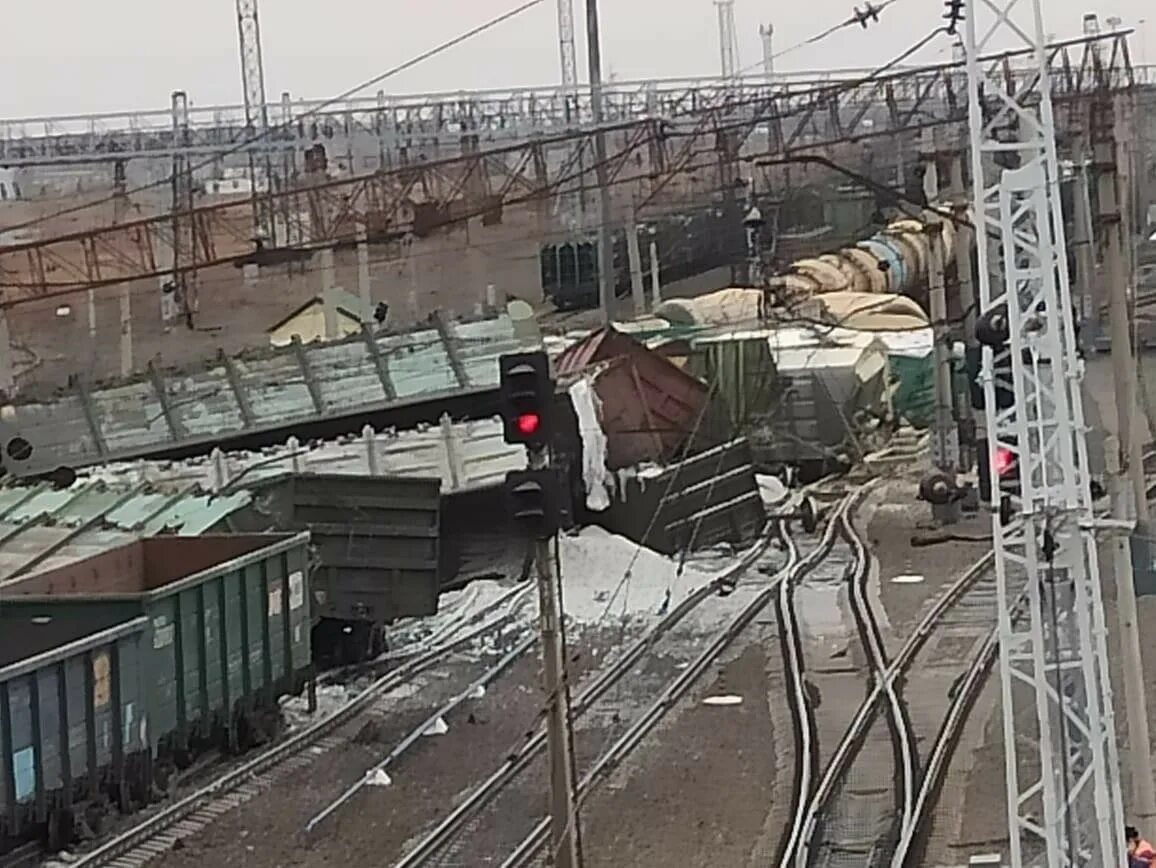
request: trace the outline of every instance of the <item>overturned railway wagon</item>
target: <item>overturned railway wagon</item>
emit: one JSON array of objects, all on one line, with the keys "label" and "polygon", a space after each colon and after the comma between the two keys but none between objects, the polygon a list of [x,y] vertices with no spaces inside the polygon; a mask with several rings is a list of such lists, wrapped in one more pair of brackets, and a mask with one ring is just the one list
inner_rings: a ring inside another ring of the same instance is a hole
[{"label": "overturned railway wagon", "polygon": [[57,848],[71,840],[79,817],[96,824],[107,807],[127,810],[147,802],[169,767],[185,765],[198,751],[213,745],[227,750],[246,746],[279,716],[278,698],[300,690],[312,675],[307,559],[309,535],[267,535],[147,538],[53,569],[0,585],[0,856],[30,840],[40,839]]}]

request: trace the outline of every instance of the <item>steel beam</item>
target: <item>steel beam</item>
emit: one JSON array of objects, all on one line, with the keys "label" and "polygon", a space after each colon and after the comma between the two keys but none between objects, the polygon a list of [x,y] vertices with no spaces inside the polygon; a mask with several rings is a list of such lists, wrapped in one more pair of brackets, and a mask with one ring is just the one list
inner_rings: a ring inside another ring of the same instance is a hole
[{"label": "steel beam", "polygon": [[313,373],[306,350],[299,336],[293,335],[291,342],[301,372],[315,410],[319,416],[324,414],[325,408],[323,397],[318,383]]},{"label": "steel beam", "polygon": [[148,371],[163,417],[170,432],[170,436],[173,442],[179,442],[184,437],[184,430],[174,412],[163,375],[151,360],[148,365]]},{"label": "steel beam", "polygon": [[362,332],[367,352],[373,362],[382,386],[383,392],[387,400],[391,401],[396,400],[397,394],[390,373],[387,360],[382,353],[371,328],[368,323],[362,323]]}]

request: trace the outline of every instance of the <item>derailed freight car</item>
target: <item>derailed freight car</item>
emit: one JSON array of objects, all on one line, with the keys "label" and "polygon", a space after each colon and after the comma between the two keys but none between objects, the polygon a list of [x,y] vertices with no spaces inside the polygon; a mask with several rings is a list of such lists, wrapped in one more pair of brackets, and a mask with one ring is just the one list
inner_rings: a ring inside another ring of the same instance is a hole
[{"label": "derailed freight car", "polygon": [[183,765],[210,744],[227,749],[246,746],[279,715],[278,697],[300,690],[312,676],[308,579],[308,534],[145,539],[0,587],[0,855],[28,840],[41,839],[58,848],[69,841],[81,817],[94,827],[109,805],[124,811],[148,802],[170,767]]}]

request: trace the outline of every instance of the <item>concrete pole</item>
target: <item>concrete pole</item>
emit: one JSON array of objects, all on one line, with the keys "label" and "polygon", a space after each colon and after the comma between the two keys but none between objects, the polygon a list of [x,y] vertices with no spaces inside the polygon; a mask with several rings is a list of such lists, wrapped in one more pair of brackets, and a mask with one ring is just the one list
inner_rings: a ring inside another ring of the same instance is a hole
[{"label": "concrete pole", "polygon": [[323,248],[320,252],[320,262],[321,284],[322,291],[331,290],[335,285],[335,273],[334,248]]},{"label": "concrete pole", "polygon": [[[600,130],[595,134],[595,168],[599,197],[599,212],[597,232],[599,259],[599,296],[604,322],[609,325],[613,320],[613,307],[615,295],[610,196],[605,133]],[[595,126],[600,128],[604,121],[603,95],[598,0],[586,0],[588,60],[592,111]]]},{"label": "concrete pole", "polygon": [[[1130,536],[1123,531],[1112,535],[1113,569],[1116,588],[1119,637],[1121,646],[1127,721],[1127,737],[1132,794],[1131,812],[1140,828],[1151,829],[1156,821],[1156,784],[1153,780],[1150,752],[1150,737],[1140,640],[1136,597],[1133,579]],[[1129,517],[1127,488],[1119,459],[1121,445],[1117,438],[1110,435],[1105,438],[1106,463],[1113,519],[1126,522]]]},{"label": "concrete pole", "polygon": [[631,278],[632,296],[635,315],[640,316],[645,312],[646,306],[645,290],[643,280],[641,257],[637,232],[636,212],[632,204],[627,226],[627,244]]},{"label": "concrete pole", "polygon": [[1102,224],[1105,228],[1106,242],[1104,260],[1109,296],[1109,322],[1111,337],[1111,349],[1121,455],[1132,485],[1137,520],[1146,526],[1149,520],[1146,482],[1143,469],[1141,437],[1136,436],[1134,410],[1136,401],[1134,368],[1127,300],[1127,274],[1123,257],[1124,248],[1115,167],[1115,143],[1104,142],[1096,145],[1098,205]]},{"label": "concrete pole", "polygon": [[358,223],[357,243],[358,289],[362,307],[362,322],[372,322],[373,304],[370,281],[370,267],[367,225],[362,221]]},{"label": "concrete pole", "polygon": [[1088,156],[1085,148],[1081,147],[1078,154],[1073,192],[1075,210],[1073,223],[1074,235],[1071,242],[1075,252],[1077,285],[1079,289],[1081,335],[1083,347],[1087,349],[1093,345],[1100,329],[1098,304],[1095,295],[1095,272],[1092,210],[1088,174]]},{"label": "concrete pole", "polygon": [[657,242],[653,240],[649,244],[651,288],[651,299],[652,309],[657,308],[662,302],[660,267]]},{"label": "concrete pole", "polygon": [[[937,469],[954,479],[958,471],[958,448],[954,393],[952,378],[952,339],[948,324],[944,267],[943,228],[941,221],[933,219],[927,222],[926,230],[929,246],[928,272],[930,317],[932,322],[934,347],[935,405],[933,447],[933,461]],[[923,144],[925,165],[924,192],[929,202],[935,202],[939,196],[939,180],[935,142],[931,131],[927,131]],[[947,504],[932,504],[933,517],[941,524],[953,524],[960,520],[960,502],[952,499]]]},{"label": "concrete pole", "polygon": [[128,377],[133,372],[133,338],[131,297],[129,284],[122,283],[120,289],[120,371],[122,376]]},{"label": "concrete pole", "polygon": [[[1109,481],[1114,485],[1113,514],[1127,516],[1127,506],[1120,467],[1127,471],[1132,484],[1132,497],[1138,529],[1147,529],[1148,507],[1140,443],[1134,428],[1134,370],[1127,304],[1127,283],[1123,260],[1122,228],[1115,162],[1117,153],[1114,131],[1094,130],[1094,157],[1097,169],[1097,201],[1106,241],[1104,260],[1109,298],[1109,318],[1112,360],[1118,421],[1117,442],[1106,442],[1107,459],[1115,470]],[[1134,803],[1131,811],[1139,823],[1150,827],[1156,820],[1156,793],[1154,789],[1142,661],[1138,636],[1132,637],[1128,633],[1137,631],[1135,583],[1130,536],[1114,544],[1118,612],[1120,620],[1130,763]]]},{"label": "concrete pole", "polygon": [[300,442],[296,436],[290,436],[287,441],[287,448],[290,454],[291,468],[293,473],[301,473],[304,465],[302,458],[299,454],[300,448]]},{"label": "concrete pole", "polygon": [[8,312],[7,308],[0,307],[0,390],[10,400],[14,393],[15,385],[15,377],[14,364],[11,347],[11,339]]},{"label": "concrete pole", "polygon": [[413,249],[413,243],[411,239],[407,249],[408,276],[409,280],[408,303],[412,323],[416,323],[420,318],[420,311],[418,285],[417,263]]},{"label": "concrete pole", "polygon": [[92,350],[92,357],[95,362],[96,356],[96,348],[98,343],[97,334],[97,314],[95,290],[90,288],[86,293],[89,339]]},{"label": "concrete pole", "polygon": [[[969,221],[965,220],[956,225],[955,257],[958,282],[959,302],[963,317],[963,335],[965,348],[977,348],[976,328],[978,310],[973,269],[972,254],[975,241],[975,233]],[[956,213],[966,218],[969,204],[964,179],[962,150],[952,156],[950,170],[950,188]],[[961,404],[961,420],[973,437],[977,429],[977,420],[970,400],[963,400]],[[973,438],[966,459],[960,451],[960,471],[971,471],[978,459]]]},{"label": "concrete pole", "polygon": [[362,432],[363,442],[366,452],[366,465],[367,475],[371,476],[375,476],[379,475],[379,466],[377,450],[377,442],[376,433],[372,425],[367,424],[363,428]]},{"label": "concrete pole", "polygon": [[[547,703],[547,731],[550,759],[551,805],[550,846],[556,868],[580,868],[579,821],[576,794],[570,697],[564,649],[564,626],[562,618],[560,577],[555,574],[553,556],[549,541],[535,541],[535,557],[539,593],[544,685]],[[537,449],[530,452],[531,469],[541,469],[548,464],[545,450]]]}]

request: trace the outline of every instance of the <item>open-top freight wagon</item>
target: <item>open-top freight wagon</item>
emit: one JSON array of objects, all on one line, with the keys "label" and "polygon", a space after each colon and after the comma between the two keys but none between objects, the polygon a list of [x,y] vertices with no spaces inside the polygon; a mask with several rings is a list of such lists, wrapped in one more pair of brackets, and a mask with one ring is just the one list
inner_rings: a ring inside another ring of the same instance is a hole
[{"label": "open-top freight wagon", "polygon": [[313,675],[310,644],[311,596],[308,592],[308,534],[145,538],[51,570],[0,584],[0,856],[30,840],[41,839],[55,848],[68,844],[82,823],[96,830],[106,809],[128,810],[150,801],[172,768],[183,766],[205,747],[243,748],[261,739],[279,719],[278,698],[301,690]]}]

